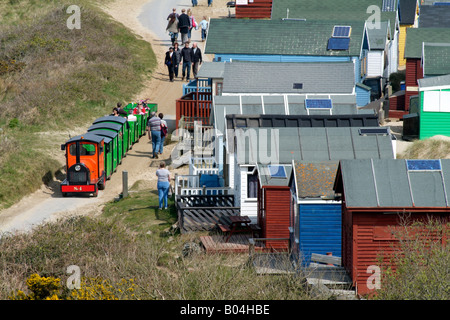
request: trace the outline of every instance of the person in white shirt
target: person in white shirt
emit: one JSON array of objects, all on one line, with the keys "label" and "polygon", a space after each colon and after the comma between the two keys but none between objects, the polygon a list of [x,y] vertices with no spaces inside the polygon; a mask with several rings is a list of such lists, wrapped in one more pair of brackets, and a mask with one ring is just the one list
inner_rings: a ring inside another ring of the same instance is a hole
[{"label": "person in white shirt", "polygon": [[202,63],[202,54],[200,48],[199,49],[196,42],[194,42],[192,48],[192,53],[193,51],[192,57],[193,55],[192,69],[194,77],[196,77],[198,72],[198,68]]},{"label": "person in white shirt", "polygon": [[170,172],[165,167],[165,163],[161,162],[158,170],[156,170],[156,175],[158,178],[157,186],[159,198],[159,209],[162,209],[164,203],[165,207],[164,209],[167,209],[168,205],[168,194],[170,187]]},{"label": "person in white shirt", "polygon": [[207,32],[209,24],[206,16],[203,16],[203,20],[200,23],[201,28],[201,32],[202,42],[206,40]]}]

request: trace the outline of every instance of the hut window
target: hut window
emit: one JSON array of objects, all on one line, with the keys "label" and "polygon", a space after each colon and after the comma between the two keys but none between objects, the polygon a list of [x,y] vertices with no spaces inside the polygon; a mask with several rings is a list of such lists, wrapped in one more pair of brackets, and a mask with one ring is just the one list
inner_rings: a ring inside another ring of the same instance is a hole
[{"label": "hut window", "polygon": [[249,173],[247,175],[247,198],[257,198],[258,188],[258,176],[256,170],[253,174]]}]

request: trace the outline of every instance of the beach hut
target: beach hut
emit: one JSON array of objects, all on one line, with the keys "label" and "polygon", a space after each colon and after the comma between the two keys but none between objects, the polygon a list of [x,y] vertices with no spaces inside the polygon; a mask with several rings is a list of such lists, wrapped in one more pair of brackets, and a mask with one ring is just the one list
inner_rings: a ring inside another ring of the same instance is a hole
[{"label": "beach hut", "polygon": [[[395,268],[389,259],[395,251],[398,240],[394,232],[396,228],[403,227],[415,221],[426,221],[430,218],[435,218],[445,224],[450,221],[449,191],[450,171],[450,160],[366,159],[362,160],[341,160],[337,172],[334,188],[335,192],[341,196],[342,202],[342,263],[349,274],[358,293],[363,295],[373,293],[375,289],[371,280],[374,268],[383,266]],[[430,235],[429,240],[440,239],[438,235]]]}]

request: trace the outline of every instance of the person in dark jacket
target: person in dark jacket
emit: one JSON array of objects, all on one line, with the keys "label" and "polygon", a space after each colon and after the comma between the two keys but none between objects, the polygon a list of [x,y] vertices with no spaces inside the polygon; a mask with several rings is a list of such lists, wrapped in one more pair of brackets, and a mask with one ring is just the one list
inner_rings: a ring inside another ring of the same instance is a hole
[{"label": "person in dark jacket", "polygon": [[189,46],[189,42],[185,42],[185,47],[181,50],[182,68],[182,79],[183,81],[186,75],[186,80],[189,81],[190,77],[190,71],[193,59],[193,52],[191,48]]},{"label": "person in dark jacket", "polygon": [[200,48],[199,49],[196,42],[194,42],[193,45],[192,49],[193,55],[192,68],[193,74],[195,79],[196,78],[198,71],[198,66],[202,64],[202,54]]},{"label": "person in dark jacket", "polygon": [[122,110],[122,103],[120,102],[118,102],[116,106],[118,114],[121,115],[125,115],[125,116],[129,115],[127,113],[127,110],[126,112],[123,108]]},{"label": "person in dark jacket", "polygon": [[182,9],[182,13],[178,18],[178,27],[180,31],[181,35],[181,40],[182,44],[183,44],[188,41],[188,32],[190,27],[191,27],[190,23],[190,19],[188,15],[186,14],[186,10],[184,9]]},{"label": "person in dark jacket", "polygon": [[165,64],[167,65],[169,74],[169,78],[171,82],[173,82],[174,74],[175,55],[173,51],[173,47],[171,47],[170,46],[169,51],[166,52],[165,59]]},{"label": "person in dark jacket", "polygon": [[179,65],[181,61],[181,50],[179,47],[178,42],[175,42],[174,45],[174,53],[175,57],[174,62],[174,75],[176,79],[178,76]]}]

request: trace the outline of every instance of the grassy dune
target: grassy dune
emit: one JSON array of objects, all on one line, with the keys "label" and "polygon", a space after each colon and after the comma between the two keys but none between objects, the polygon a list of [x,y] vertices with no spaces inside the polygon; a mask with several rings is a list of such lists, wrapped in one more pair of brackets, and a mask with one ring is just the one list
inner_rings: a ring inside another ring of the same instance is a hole
[{"label": "grassy dune", "polygon": [[[198,242],[197,235],[181,235],[170,227],[178,219],[172,204],[170,211],[161,211],[157,209],[158,201],[157,195],[148,189],[131,193],[129,198],[107,204],[102,216],[96,218],[76,217],[53,223],[38,226],[32,233],[4,237],[0,243],[0,293],[0,299],[7,299],[19,290],[27,292],[26,281],[33,273],[41,276],[60,278],[63,288],[69,276],[66,272],[68,266],[77,265],[80,269],[81,277],[92,285],[93,279],[101,279],[109,284],[109,292],[119,299],[190,299],[218,299],[222,300],[235,299],[277,300],[296,299],[312,299],[311,292],[306,285],[303,277],[291,274],[258,276],[248,264],[248,254],[234,255],[212,255],[194,251],[188,255],[182,254],[186,243]],[[121,290],[120,284],[126,281],[134,283],[133,290]],[[68,293],[62,288],[58,295],[62,298]]]},{"label": "grassy dune", "polygon": [[[86,126],[94,118],[111,112],[112,107],[119,101],[129,101],[142,87],[143,80],[150,75],[156,64],[156,58],[149,43],[139,39],[124,26],[112,20],[95,5],[108,1],[104,0],[94,1],[76,0],[69,2],[81,7],[81,29],[69,29],[66,22],[70,15],[66,11],[68,5],[61,0],[34,1],[30,0],[10,0],[0,3],[1,20],[0,39],[0,182],[0,208],[9,206],[24,195],[37,189],[42,184],[42,178],[50,176],[59,169],[60,165],[51,155],[52,153],[42,135],[36,133],[57,131]],[[47,139],[54,140],[59,139],[58,143],[63,143],[65,138],[49,135]]]}]

